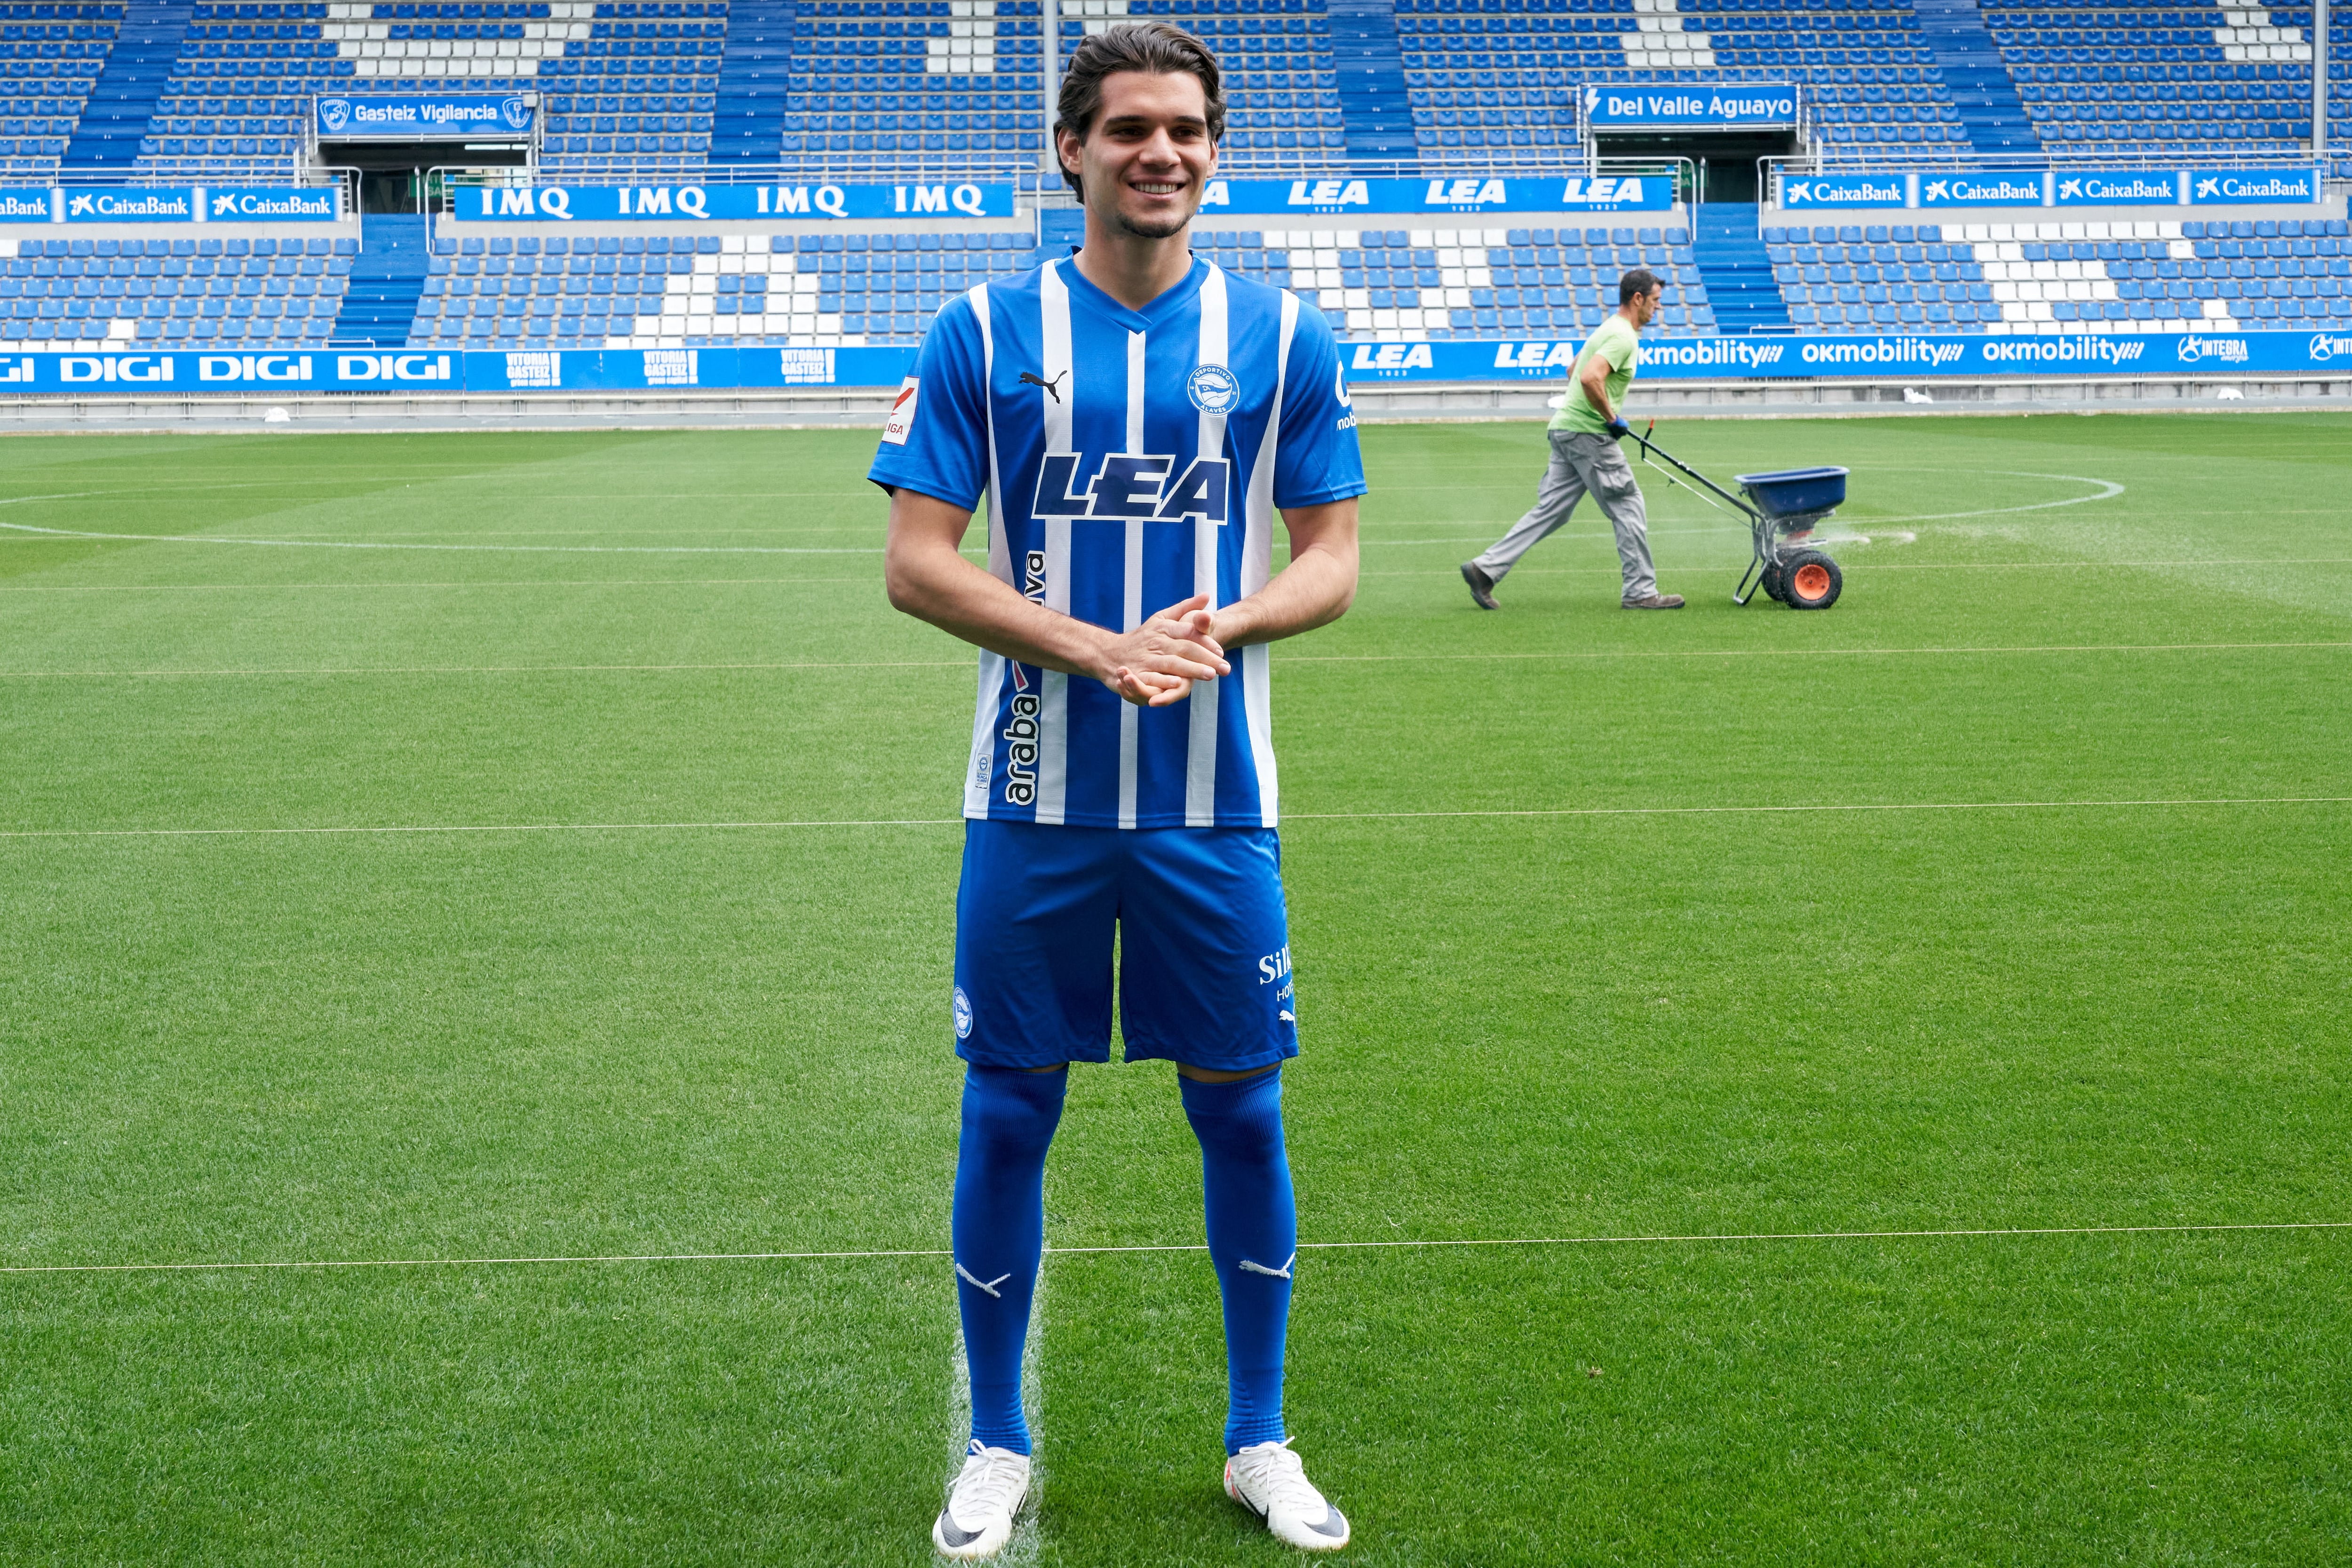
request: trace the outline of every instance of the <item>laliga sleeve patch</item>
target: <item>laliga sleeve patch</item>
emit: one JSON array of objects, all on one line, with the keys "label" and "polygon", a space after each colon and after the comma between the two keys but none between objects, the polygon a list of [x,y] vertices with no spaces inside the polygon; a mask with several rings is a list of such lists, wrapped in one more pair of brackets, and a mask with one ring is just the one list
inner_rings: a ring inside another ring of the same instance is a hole
[{"label": "laliga sleeve patch", "polygon": [[890,410],[882,437],[884,443],[903,446],[907,444],[918,407],[919,378],[911,375],[906,378]]}]

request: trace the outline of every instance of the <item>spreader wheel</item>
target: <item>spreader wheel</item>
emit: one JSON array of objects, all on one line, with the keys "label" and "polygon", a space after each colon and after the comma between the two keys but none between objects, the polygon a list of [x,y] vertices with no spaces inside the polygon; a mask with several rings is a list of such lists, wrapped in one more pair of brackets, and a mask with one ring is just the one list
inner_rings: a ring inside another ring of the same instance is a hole
[{"label": "spreader wheel", "polygon": [[1791,556],[1784,565],[1781,597],[1792,609],[1817,610],[1832,607],[1842,592],[1842,573],[1832,558],[1818,551],[1807,550]]},{"label": "spreader wheel", "polygon": [[1785,591],[1783,577],[1783,569],[1778,563],[1765,566],[1760,575],[1760,584],[1769,597],[1776,602],[1784,600]]}]

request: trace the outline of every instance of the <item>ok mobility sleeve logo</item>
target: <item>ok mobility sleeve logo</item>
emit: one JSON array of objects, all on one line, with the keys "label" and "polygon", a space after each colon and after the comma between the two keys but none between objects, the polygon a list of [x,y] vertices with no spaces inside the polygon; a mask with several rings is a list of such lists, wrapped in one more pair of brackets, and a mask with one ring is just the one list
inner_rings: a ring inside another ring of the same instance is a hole
[{"label": "ok mobility sleeve logo", "polygon": [[1172,455],[1107,455],[1091,462],[1082,454],[1047,454],[1042,463],[1032,513],[1036,518],[1082,518],[1181,521],[1192,516],[1222,525],[1228,521],[1229,463],[1220,458],[1197,458],[1171,482],[1177,460]]}]

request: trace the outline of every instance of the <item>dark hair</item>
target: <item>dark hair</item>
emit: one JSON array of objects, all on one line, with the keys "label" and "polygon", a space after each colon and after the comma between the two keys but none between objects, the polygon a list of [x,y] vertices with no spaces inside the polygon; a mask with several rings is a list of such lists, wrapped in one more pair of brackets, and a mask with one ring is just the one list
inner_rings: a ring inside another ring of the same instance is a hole
[{"label": "dark hair", "polygon": [[1661,280],[1651,271],[1643,267],[1628,270],[1622,275],[1618,287],[1619,300],[1621,307],[1662,287]]},{"label": "dark hair", "polygon": [[[1161,75],[1192,74],[1202,82],[1208,132],[1213,142],[1221,141],[1225,128],[1226,107],[1222,95],[1222,71],[1213,55],[1199,38],[1166,23],[1150,21],[1123,24],[1084,37],[1065,67],[1058,95],[1055,132],[1056,161],[1058,164],[1058,132],[1066,127],[1083,142],[1102,109],[1102,80],[1111,74],[1125,72]],[[1064,178],[1073,190],[1084,195],[1080,177],[1064,165]]]}]

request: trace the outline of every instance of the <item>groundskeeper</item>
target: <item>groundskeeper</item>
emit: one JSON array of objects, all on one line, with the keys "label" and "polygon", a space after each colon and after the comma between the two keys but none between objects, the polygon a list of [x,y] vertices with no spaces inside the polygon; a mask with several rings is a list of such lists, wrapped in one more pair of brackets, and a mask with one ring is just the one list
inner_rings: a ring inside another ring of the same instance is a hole
[{"label": "groundskeeper", "polygon": [[1528,551],[1566,523],[1585,493],[1591,493],[1613,529],[1622,573],[1622,605],[1630,609],[1676,609],[1685,604],[1681,595],[1659,594],[1647,541],[1643,498],[1618,442],[1632,433],[1622,416],[1622,398],[1636,372],[1639,331],[1657,314],[1663,297],[1662,282],[1646,268],[1625,271],[1618,286],[1620,307],[1589,339],[1573,363],[1570,390],[1549,428],[1551,457],[1534,504],[1501,540],[1459,569],[1478,607],[1496,610],[1494,589]]}]

